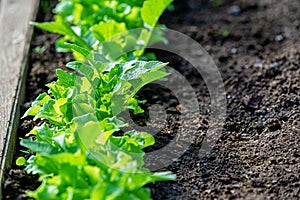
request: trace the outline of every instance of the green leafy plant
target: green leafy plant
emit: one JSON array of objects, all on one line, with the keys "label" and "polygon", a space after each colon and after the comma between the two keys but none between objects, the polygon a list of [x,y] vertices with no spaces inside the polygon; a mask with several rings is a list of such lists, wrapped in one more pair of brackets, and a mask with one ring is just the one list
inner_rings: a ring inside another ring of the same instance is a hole
[{"label": "green leafy plant", "polygon": [[[56,49],[59,51],[66,52],[71,50],[68,45],[64,44],[67,42],[86,48],[88,50],[99,50],[99,44],[110,39],[114,35],[138,28],[144,28],[143,32],[138,36],[133,37],[132,43],[137,43],[137,38],[139,41],[143,40],[144,49],[148,45],[151,37],[155,39],[156,42],[167,42],[160,31],[153,32],[153,28],[160,25],[158,24],[158,20],[164,10],[168,7],[172,0],[136,0],[126,1],[122,0],[108,1],[100,1],[90,0],[86,1],[82,0],[61,0],[54,9],[55,17],[55,21],[51,22],[37,23],[32,23],[37,27],[45,30],[63,35],[56,43]],[[140,57],[143,53],[143,49],[140,51],[135,53],[134,58]],[[118,40],[119,48],[125,47],[127,45]],[[83,60],[82,56],[77,54],[75,50],[75,57],[79,60]]]},{"label": "green leafy plant", "polygon": [[[31,192],[29,196],[40,199],[150,199],[150,193],[148,189],[141,187],[148,183],[163,180],[172,180],[176,177],[169,172],[157,173],[152,173],[144,167],[143,159],[144,153],[142,149],[154,143],[154,137],[150,134],[133,130],[124,133],[121,137],[112,135],[126,125],[119,116],[121,112],[131,108],[136,113],[144,112],[139,106],[134,94],[143,86],[168,74],[161,69],[167,64],[156,61],[131,61],[123,63],[115,63],[113,67],[108,67],[92,58],[87,62],[74,61],[66,65],[81,75],[57,69],[58,80],[47,85],[49,92],[40,94],[27,111],[23,117],[32,116],[36,119],[42,119],[48,122],[36,127],[28,134],[29,139],[22,139],[21,144],[36,153],[29,158],[25,163],[27,172],[40,175],[41,185],[35,192]],[[18,163],[24,162],[20,157]]]},{"label": "green leafy plant", "polygon": [[222,33],[222,35],[225,39],[226,38],[230,35],[230,31],[228,29],[224,29]]},{"label": "green leafy plant", "polygon": [[[28,133],[26,139],[21,139],[21,145],[29,149],[29,159],[20,158],[16,160],[17,165],[25,165],[27,173],[38,174],[42,183],[38,189],[28,195],[36,199],[49,199],[53,200],[70,199],[89,199],[93,200],[110,199],[151,199],[150,190],[142,186],[159,181],[174,180],[176,176],[169,172],[161,172],[153,173],[148,169],[144,167],[144,154],[142,149],[155,143],[152,134],[131,130],[121,134],[123,128],[127,125],[121,114],[131,109],[134,115],[145,111],[138,105],[143,102],[136,98],[136,94],[140,88],[149,83],[167,76],[164,67],[168,64],[157,61],[147,61],[137,60],[143,53],[146,44],[164,40],[162,35],[154,30],[159,17],[169,4],[171,0],[155,0],[141,1],[137,0],[125,1],[99,1],[63,0],[55,7],[56,17],[55,22],[35,23],[38,27],[64,35],[57,43],[57,47],[72,50],[80,59],[66,64],[73,72],[57,69],[57,81],[47,84],[48,92],[40,94],[25,113],[23,117],[34,117],[34,120],[40,119],[44,121],[43,125],[36,126]],[[141,25],[145,28],[134,31],[127,30]],[[138,42],[143,41],[143,45],[134,48]],[[130,56],[126,53],[131,49],[135,50]]]}]

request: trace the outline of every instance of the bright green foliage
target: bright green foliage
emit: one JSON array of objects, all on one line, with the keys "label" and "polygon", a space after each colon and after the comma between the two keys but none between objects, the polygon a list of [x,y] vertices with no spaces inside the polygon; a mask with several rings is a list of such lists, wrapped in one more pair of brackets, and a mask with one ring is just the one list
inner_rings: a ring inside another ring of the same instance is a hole
[{"label": "bright green foliage", "polygon": [[145,23],[150,26],[154,28],[159,18],[163,12],[169,5],[172,1],[173,0],[148,0],[147,2],[146,0],[141,10],[141,15],[144,22]]},{"label": "bright green foliage", "polygon": [[[102,42],[108,40],[113,36],[124,33],[139,28],[145,29],[143,32],[133,31],[137,33],[125,42],[120,41],[113,40],[119,45],[114,44],[113,49],[119,48],[121,53],[126,52],[125,44],[132,43],[137,44],[139,38],[139,43],[144,40],[142,50],[150,43],[150,37],[156,38],[152,41],[159,42],[165,42],[165,38],[163,37],[161,32],[152,32],[152,29],[157,26],[158,20],[164,10],[165,10],[173,0],[116,0],[112,1],[104,0],[61,0],[53,11],[55,14],[55,22],[33,23],[33,24],[38,27],[45,30],[64,35],[56,43],[57,50],[64,52],[72,50],[65,42],[69,42],[85,48],[89,50],[97,50],[102,47]],[[75,52],[73,53],[78,60],[82,60],[83,56]],[[134,54],[134,58],[139,57],[143,54],[143,50]]]},{"label": "bright green foliage", "polygon": [[166,64],[156,61],[131,61],[123,63],[115,63],[110,68],[91,58],[88,62],[71,61],[67,66],[80,74],[71,73],[58,69],[57,72],[58,80],[47,85],[49,89],[49,93],[43,93],[32,103],[32,107],[27,111],[23,117],[31,116],[49,121],[36,127],[28,134],[34,136],[36,140],[28,139],[21,140],[21,144],[36,153],[25,162],[22,158],[18,159],[18,163],[25,164],[27,172],[40,175],[41,185],[35,192],[31,192],[29,196],[39,199],[141,199],[151,199],[149,189],[141,187],[148,183],[163,180],[172,180],[176,177],[169,172],[159,173],[152,173],[147,169],[143,167],[143,159],[144,153],[142,149],[155,143],[153,136],[147,133],[133,130],[125,133],[121,136],[114,136],[113,133],[121,130],[126,124],[118,117],[121,112],[131,108],[136,113],[143,112],[134,96],[137,91],[144,85],[167,75],[162,69]]},{"label": "bright green foliage", "polygon": [[[128,126],[122,118],[121,113],[130,110],[136,115],[145,111],[138,105],[145,102],[137,99],[135,95],[144,85],[168,75],[163,68],[168,64],[157,61],[141,61],[144,50],[147,45],[166,40],[161,31],[153,29],[157,24],[158,18],[171,2],[171,0],[119,0],[115,1],[97,0],[61,0],[54,10],[55,14],[55,22],[33,23],[37,27],[63,35],[56,43],[57,50],[63,51],[72,50],[78,60],[66,64],[73,72],[57,69],[57,81],[47,84],[49,91],[39,95],[26,112],[23,117],[33,116],[34,120],[41,119],[45,122],[41,125],[34,127],[27,135],[28,139],[21,139],[21,145],[28,148],[31,156],[27,161],[24,157],[17,158],[16,165],[25,165],[28,173],[39,174],[42,183],[37,190],[28,194],[32,198],[44,200],[84,199],[97,200],[143,200],[151,199],[150,190],[142,186],[159,181],[174,180],[176,176],[169,172],[152,173],[144,166],[144,155],[143,148],[154,144],[154,137],[149,133],[132,130],[120,134],[122,127]],[[143,28],[133,31],[127,31],[134,28]]]},{"label": "bright green foliage", "polygon": [[26,159],[23,157],[19,157],[16,161],[16,165],[18,166],[22,166],[26,163]]},{"label": "bright green foliage", "polygon": [[[156,173],[152,174],[148,172],[138,173],[132,173],[137,168],[134,166],[128,166],[133,170],[125,172],[119,170],[108,168],[100,163],[94,163],[81,153],[79,152],[75,154],[65,153],[50,156],[48,155],[39,155],[31,159],[30,162],[40,163],[40,169],[33,169],[46,175],[44,176],[42,181],[42,185],[34,192],[29,193],[29,196],[39,199],[51,199],[60,200],[67,199],[80,200],[84,199],[99,200],[113,199],[117,200],[132,199],[150,199],[150,190],[147,188],[142,188],[141,186],[152,182],[171,179],[174,177],[168,173]],[[131,163],[130,157],[126,157],[126,154],[119,153],[116,157],[122,157],[124,162]],[[51,161],[51,167],[47,164]]]}]

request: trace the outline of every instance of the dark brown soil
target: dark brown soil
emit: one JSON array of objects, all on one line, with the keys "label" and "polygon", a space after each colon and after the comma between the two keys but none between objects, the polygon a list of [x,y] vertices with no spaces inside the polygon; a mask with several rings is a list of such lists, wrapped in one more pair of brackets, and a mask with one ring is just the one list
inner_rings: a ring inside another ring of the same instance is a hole
[{"label": "dark brown soil", "polygon": [[[209,125],[209,94],[204,82],[195,75],[188,63],[177,58],[173,55],[158,55],[159,59],[170,62],[171,66],[185,74],[194,88],[200,102],[206,102],[207,106],[200,104],[201,116],[194,116],[199,125],[197,138],[184,155],[167,168],[177,174],[177,180],[170,182],[160,182],[151,186],[153,199],[300,199],[300,97],[300,36],[300,2],[296,0],[230,0],[222,1],[221,5],[214,6],[215,0],[207,1],[201,0],[177,1],[175,3],[175,11],[165,13],[161,21],[170,28],[180,31],[190,36],[201,44],[209,53],[219,68],[223,78],[227,94],[227,115],[225,125],[222,132],[222,136],[209,154],[204,158],[200,156],[201,138]],[[32,49],[30,59],[31,70],[27,84],[27,101],[24,105],[24,111],[39,93],[46,90],[45,84],[55,79],[54,71],[58,67],[63,68],[65,63],[73,59],[70,54],[56,53],[53,44],[57,36],[37,30],[32,43]],[[24,193],[38,186],[37,178],[25,175],[21,168],[14,166],[7,174],[7,178],[3,190],[4,199],[26,199]],[[147,95],[148,86],[141,95],[145,98],[153,97],[147,102],[166,103],[169,124],[164,128],[162,132],[156,135],[157,145],[151,149],[159,148],[173,138],[180,123],[177,118],[179,108],[175,97],[165,99],[161,94]],[[19,136],[23,137],[35,124],[29,120],[20,120]],[[257,100],[257,97],[263,97],[257,109],[247,101]],[[235,5],[239,6],[240,12],[230,14],[229,9]],[[39,53],[33,50],[37,47],[45,47],[45,51]],[[52,15],[40,16],[39,20],[49,20]],[[17,152],[16,158],[23,153]]]}]

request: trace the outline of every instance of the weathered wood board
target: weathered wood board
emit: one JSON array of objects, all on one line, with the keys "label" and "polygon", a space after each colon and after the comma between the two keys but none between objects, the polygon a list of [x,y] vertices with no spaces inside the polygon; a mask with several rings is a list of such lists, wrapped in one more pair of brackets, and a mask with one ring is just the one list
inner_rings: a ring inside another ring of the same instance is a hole
[{"label": "weathered wood board", "polygon": [[[14,155],[16,139],[16,132],[20,115],[20,105],[24,99],[25,93],[25,86],[28,54],[33,28],[29,23],[31,21],[35,19],[38,8],[39,0],[0,0],[0,151],[1,167],[0,171],[1,187],[3,182],[6,170],[11,166],[12,160]],[[2,192],[0,188],[0,197],[2,197]]]}]

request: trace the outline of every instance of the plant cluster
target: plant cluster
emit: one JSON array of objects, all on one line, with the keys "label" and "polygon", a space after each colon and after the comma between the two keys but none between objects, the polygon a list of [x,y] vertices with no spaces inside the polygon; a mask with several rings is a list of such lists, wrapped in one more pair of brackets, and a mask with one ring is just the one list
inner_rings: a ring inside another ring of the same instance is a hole
[{"label": "plant cluster", "polygon": [[[25,165],[27,173],[39,174],[41,185],[36,191],[27,194],[31,197],[44,200],[49,199],[53,200],[70,199],[89,199],[93,200],[106,199],[115,200],[134,199],[151,199],[150,189],[142,186],[158,181],[174,180],[176,176],[169,172],[159,172],[153,173],[148,169],[144,167],[144,148],[155,143],[151,134],[134,130],[122,132],[122,127],[128,126],[119,114],[130,109],[135,114],[145,112],[139,105],[142,101],[138,100],[135,95],[141,87],[155,80],[165,77],[167,73],[162,69],[168,64],[157,61],[147,61],[140,59],[143,55],[145,45],[142,49],[132,48],[142,39],[147,44],[165,40],[161,33],[153,31],[159,17],[172,0],[127,0],[107,1],[91,0],[61,0],[54,10],[55,14],[55,22],[34,23],[37,27],[64,35],[57,43],[57,50],[73,50],[78,61],[72,61],[66,66],[74,71],[71,73],[57,68],[57,81],[47,84],[49,91],[39,95],[26,112],[23,117],[33,116],[34,120],[41,119],[45,122],[41,125],[35,126],[27,135],[27,139],[21,139],[21,145],[27,148],[30,155],[28,159],[21,157],[16,160],[18,165]],[[128,34],[122,33],[133,28],[143,28],[142,30]],[[130,53],[127,49],[134,50]]]},{"label": "plant cluster", "polygon": [[[54,9],[55,17],[55,21],[51,22],[37,23],[33,23],[35,26],[45,30],[63,35],[64,36],[56,41],[56,50],[62,52],[67,52],[73,49],[69,44],[69,42],[88,50],[98,50],[109,42],[115,43],[109,51],[114,51],[112,49],[125,50],[131,46],[143,42],[143,46],[147,46],[152,38],[152,42],[167,42],[160,31],[155,31],[154,27],[164,27],[158,23],[158,19],[166,8],[168,7],[172,0],[152,0],[148,1],[142,0],[115,0],[111,1],[105,0],[61,0]],[[125,33],[127,37],[125,41],[120,40],[120,38],[116,38],[116,35]],[[75,58],[79,59],[83,59],[81,54],[80,56],[76,50],[74,52]],[[143,50],[135,53],[135,57],[133,58],[139,57],[143,54]],[[139,31],[132,31],[136,29],[143,29],[141,34]],[[137,34],[130,35],[134,32]]]}]

